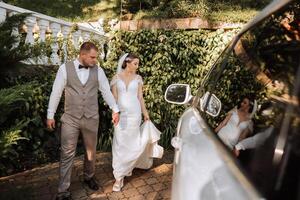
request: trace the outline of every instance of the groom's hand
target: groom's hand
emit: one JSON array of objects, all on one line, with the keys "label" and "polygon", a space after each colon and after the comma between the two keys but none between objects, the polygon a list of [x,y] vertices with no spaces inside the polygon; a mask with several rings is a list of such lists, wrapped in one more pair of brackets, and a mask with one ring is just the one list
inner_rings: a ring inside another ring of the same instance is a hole
[{"label": "groom's hand", "polygon": [[112,121],[115,126],[118,124],[119,120],[119,113],[113,113],[112,116]]},{"label": "groom's hand", "polygon": [[53,119],[47,119],[47,128],[52,131],[53,129],[54,131],[55,125],[55,120]]}]

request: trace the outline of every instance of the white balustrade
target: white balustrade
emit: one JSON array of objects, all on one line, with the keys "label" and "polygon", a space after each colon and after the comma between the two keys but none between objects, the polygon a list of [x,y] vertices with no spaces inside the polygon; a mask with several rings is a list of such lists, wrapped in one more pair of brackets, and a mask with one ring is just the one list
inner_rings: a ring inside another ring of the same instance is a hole
[{"label": "white balustrade", "polygon": [[67,41],[69,34],[71,30],[71,27],[67,26],[63,26],[62,29],[63,39],[64,37],[63,44],[63,48],[62,48],[64,53],[64,57],[63,61],[66,62],[67,60],[68,55],[67,48]]},{"label": "white balustrade", "polygon": [[[49,59],[44,57],[40,59],[37,63],[50,64],[60,64],[60,61],[58,53],[59,49],[58,41],[61,41],[59,38],[62,38],[63,43],[61,51],[65,52],[62,60],[65,62],[68,58],[67,47],[67,41],[71,37],[73,41],[73,44],[77,50],[81,42],[90,40],[92,35],[99,40],[100,43],[104,42],[106,37],[104,36],[104,32],[83,25],[77,24],[78,28],[76,32],[71,33],[71,28],[74,24],[66,21],[35,12],[18,7],[7,4],[3,2],[0,2],[0,23],[5,21],[6,17],[14,14],[21,13],[30,13],[32,14],[25,19],[25,27],[26,35],[25,42],[29,44],[33,44],[36,42],[47,42],[46,36],[49,31],[51,31],[51,38],[53,43],[51,43],[52,53],[50,59],[52,63],[47,62]],[[18,29],[14,29],[12,34],[17,35],[19,34]],[[37,41],[34,40],[34,35],[39,35]],[[16,46],[20,43],[17,41]]]},{"label": "white balustrade", "polygon": [[49,26],[49,21],[44,19],[39,19],[38,22],[39,32],[40,30],[39,42],[45,42],[46,38],[46,33],[47,29]]},{"label": "white balustrade", "polygon": [[0,23],[4,21],[5,21],[6,17],[6,9],[0,7]]},{"label": "white balustrade", "polygon": [[[19,45],[20,39],[21,38],[17,36],[19,36],[19,32],[18,27],[14,27],[12,31],[12,35],[16,36],[17,40],[15,43],[14,45],[13,43],[13,48],[15,48]],[[10,16],[12,16],[18,13],[16,12],[11,12],[7,15]]]},{"label": "white balustrade", "polygon": [[51,59],[52,64],[60,64],[60,62],[58,54],[59,47],[57,41],[58,43],[57,37],[58,33],[59,33],[61,28],[60,24],[56,23],[51,23],[50,26],[50,28],[52,32],[52,42],[51,46],[52,50]]},{"label": "white balustrade", "polygon": [[34,44],[33,29],[36,23],[36,17],[30,16],[25,19],[25,23],[27,27],[27,33],[26,37],[25,42],[30,44]]},{"label": "white balustrade", "polygon": [[79,43],[81,34],[81,30],[78,30],[74,32],[73,35],[73,44],[75,47],[76,48],[80,47],[79,46]]},{"label": "white balustrade", "polygon": [[82,35],[83,40],[86,41],[90,40],[90,33],[88,32],[83,32]]}]

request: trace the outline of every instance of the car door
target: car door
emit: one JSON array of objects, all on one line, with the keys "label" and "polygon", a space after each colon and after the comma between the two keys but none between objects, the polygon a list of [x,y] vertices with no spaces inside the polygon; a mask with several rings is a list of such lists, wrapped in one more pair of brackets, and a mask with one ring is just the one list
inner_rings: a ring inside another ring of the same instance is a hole
[{"label": "car door", "polygon": [[[177,137],[172,142],[176,150],[174,162],[174,170],[172,190],[172,199],[261,199],[265,195],[260,188],[255,185],[251,177],[240,161],[235,159],[231,151],[222,143],[213,130],[221,119],[225,117],[226,113],[231,110],[248,90],[256,91],[263,96],[265,85],[261,84],[257,79],[257,73],[247,66],[240,68],[244,61],[236,57],[238,55],[233,51],[237,44],[237,42],[243,35],[247,36],[247,31],[255,26],[262,20],[288,2],[276,1],[251,23],[247,25],[228,46],[212,68],[193,101],[192,106],[187,109],[181,117],[178,123],[177,130]],[[222,101],[222,113],[217,117],[213,117],[207,113],[208,104],[201,109],[202,105],[201,100],[206,90],[215,95]],[[243,77],[243,84],[239,82],[241,77]]]}]

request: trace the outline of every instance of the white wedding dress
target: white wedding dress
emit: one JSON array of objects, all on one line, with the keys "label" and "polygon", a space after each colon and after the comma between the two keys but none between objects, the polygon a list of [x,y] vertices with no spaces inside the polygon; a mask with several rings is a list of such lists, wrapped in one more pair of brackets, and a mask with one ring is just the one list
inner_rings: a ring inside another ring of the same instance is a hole
[{"label": "white wedding dress", "polygon": [[251,119],[244,121],[241,122],[238,115],[237,110],[237,108],[235,108],[228,112],[232,114],[231,117],[225,126],[220,129],[218,133],[219,138],[223,141],[225,145],[227,145],[231,150],[238,142],[238,138],[239,140],[240,135],[244,130],[249,129],[252,133],[253,129],[253,124]]},{"label": "white wedding dress", "polygon": [[[143,84],[142,78],[138,75],[126,86],[125,82],[117,75],[111,82],[111,86],[116,85],[118,96],[117,103],[119,107],[120,111],[120,119],[119,123],[115,126],[114,131],[113,143],[112,148],[113,159],[112,163],[114,176],[117,180],[122,178],[125,176],[129,176],[134,168],[142,168],[146,169],[152,167],[152,159],[150,159],[148,154],[149,150],[149,141],[151,140],[151,136],[147,134],[142,135],[140,130],[141,122],[141,107],[140,102],[138,98],[138,90],[139,84]],[[152,142],[157,142],[160,135],[154,137],[157,139]]]}]

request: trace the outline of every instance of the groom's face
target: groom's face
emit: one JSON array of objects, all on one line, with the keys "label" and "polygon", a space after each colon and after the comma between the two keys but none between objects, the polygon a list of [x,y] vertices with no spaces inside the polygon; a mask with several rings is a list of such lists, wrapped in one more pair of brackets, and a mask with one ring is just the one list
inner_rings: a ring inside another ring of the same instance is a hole
[{"label": "groom's face", "polygon": [[80,57],[83,65],[91,67],[95,66],[97,63],[98,52],[94,49],[92,49],[88,51],[84,51],[80,53]]}]

